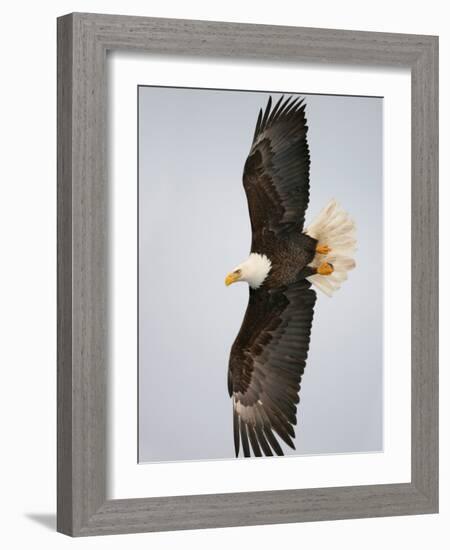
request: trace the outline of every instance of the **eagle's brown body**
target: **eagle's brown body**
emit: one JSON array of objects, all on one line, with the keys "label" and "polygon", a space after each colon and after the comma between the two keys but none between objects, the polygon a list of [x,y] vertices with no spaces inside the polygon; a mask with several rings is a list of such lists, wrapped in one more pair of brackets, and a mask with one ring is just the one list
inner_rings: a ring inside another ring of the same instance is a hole
[{"label": "eagle's brown body", "polygon": [[252,248],[251,252],[264,254],[268,257],[272,264],[270,272],[263,284],[262,287],[266,289],[275,289],[289,285],[304,279],[312,273],[308,266],[312,261],[316,252],[317,240],[303,233],[299,227],[297,233],[295,230],[286,235],[282,234],[278,235],[271,231],[263,231],[255,240],[258,244]]}]

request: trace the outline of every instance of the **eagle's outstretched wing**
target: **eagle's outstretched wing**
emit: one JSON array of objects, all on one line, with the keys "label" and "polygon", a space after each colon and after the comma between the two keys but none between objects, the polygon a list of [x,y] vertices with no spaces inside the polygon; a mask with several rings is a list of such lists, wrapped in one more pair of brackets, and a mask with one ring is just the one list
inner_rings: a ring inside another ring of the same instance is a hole
[{"label": "eagle's outstretched wing", "polygon": [[260,110],[255,130],[252,146],[244,167],[243,182],[247,197],[252,228],[253,238],[264,228],[278,233],[293,230],[303,230],[305,213],[309,200],[309,176],[310,158],[307,140],[307,129],[305,114],[305,105],[300,97],[284,99],[282,95],[272,110],[272,97],[269,98],[265,111]]},{"label": "eagle's outstretched wing", "polygon": [[278,456],[283,454],[281,447],[274,434],[276,433],[290,447],[295,448],[292,440],[295,436],[294,429],[301,378],[303,374],[309,347],[311,327],[316,294],[304,279],[300,282],[279,290],[250,290],[249,304],[239,333],[231,349],[228,376],[228,386],[230,395],[233,399],[233,416],[235,451],[238,457],[241,440],[244,456],[250,456],[250,445],[255,456],[272,456],[274,451]]}]

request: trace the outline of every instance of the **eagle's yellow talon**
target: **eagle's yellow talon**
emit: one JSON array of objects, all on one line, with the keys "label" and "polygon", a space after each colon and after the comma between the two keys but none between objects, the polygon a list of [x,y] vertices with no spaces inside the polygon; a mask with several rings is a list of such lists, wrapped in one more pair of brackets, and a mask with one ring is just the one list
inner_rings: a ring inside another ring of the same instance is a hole
[{"label": "eagle's yellow talon", "polygon": [[331,248],[327,245],[317,245],[316,249],[316,253],[325,255],[331,252]]},{"label": "eagle's yellow talon", "polygon": [[321,275],[325,275],[326,276],[331,274],[334,270],[333,266],[330,263],[326,262],[322,262],[318,268],[317,269],[317,273]]}]

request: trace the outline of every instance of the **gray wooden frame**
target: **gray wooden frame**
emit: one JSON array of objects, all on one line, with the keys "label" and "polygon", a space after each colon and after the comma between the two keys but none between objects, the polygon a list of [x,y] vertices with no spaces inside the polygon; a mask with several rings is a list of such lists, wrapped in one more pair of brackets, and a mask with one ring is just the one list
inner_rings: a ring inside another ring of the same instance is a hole
[{"label": "gray wooden frame", "polygon": [[[380,33],[75,13],[58,18],[58,483],[57,530],[75,536],[296,522],[366,517],[432,513],[438,510],[438,88],[438,37]],[[108,349],[107,253],[108,245],[108,187],[105,139],[106,117],[106,51],[124,49],[165,54],[347,64],[352,63],[409,67],[412,75],[412,392],[412,479],[410,483],[381,485],[118,500],[107,500],[106,416]]]}]

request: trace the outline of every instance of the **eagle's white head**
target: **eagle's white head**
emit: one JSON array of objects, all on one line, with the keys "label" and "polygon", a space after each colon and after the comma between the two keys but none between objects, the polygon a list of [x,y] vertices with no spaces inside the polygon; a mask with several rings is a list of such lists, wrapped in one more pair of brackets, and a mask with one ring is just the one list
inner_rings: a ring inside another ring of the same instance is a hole
[{"label": "eagle's white head", "polygon": [[241,281],[246,282],[254,289],[259,288],[268,275],[271,269],[271,261],[266,255],[257,253],[251,253],[248,259],[241,263],[231,272],[225,277],[225,284],[228,286],[233,283]]}]

